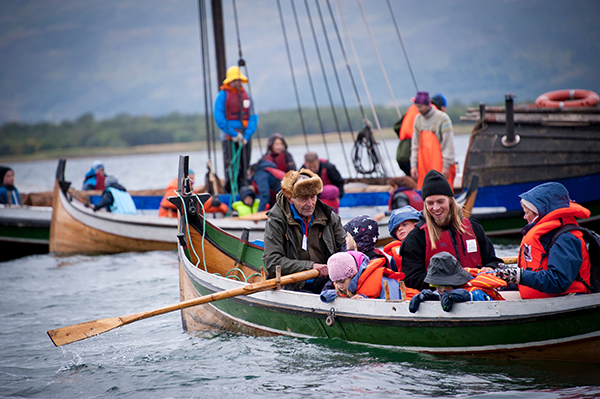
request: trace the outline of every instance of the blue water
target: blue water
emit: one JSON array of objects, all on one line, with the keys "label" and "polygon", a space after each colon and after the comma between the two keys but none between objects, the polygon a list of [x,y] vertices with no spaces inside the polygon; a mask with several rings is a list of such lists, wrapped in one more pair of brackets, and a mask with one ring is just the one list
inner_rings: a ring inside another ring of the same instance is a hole
[{"label": "blue water", "polygon": [[[259,338],[222,332],[190,334],[183,331],[179,312],[173,312],[133,323],[92,338],[56,348],[46,334],[47,330],[96,319],[122,316],[155,309],[177,303],[179,299],[177,256],[175,252],[152,252],[139,254],[60,257],[52,255],[37,255],[0,263],[0,397],[41,398],[215,398],[344,397],[436,398],[453,397],[498,398],[591,398],[600,396],[600,366],[536,362],[492,361],[437,357],[347,343],[339,340],[314,340],[283,337]],[[500,256],[514,254],[516,247],[497,247]]]}]

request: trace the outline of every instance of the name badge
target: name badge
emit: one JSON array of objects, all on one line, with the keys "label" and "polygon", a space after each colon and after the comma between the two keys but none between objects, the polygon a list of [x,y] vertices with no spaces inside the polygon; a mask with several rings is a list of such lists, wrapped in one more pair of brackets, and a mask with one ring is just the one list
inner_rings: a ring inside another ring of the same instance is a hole
[{"label": "name badge", "polygon": [[305,235],[303,235],[302,244],[302,249],[306,251],[307,249],[307,236]]},{"label": "name badge", "polygon": [[467,251],[468,253],[477,252],[477,243],[476,239],[469,239],[471,240],[466,240],[467,247]]}]

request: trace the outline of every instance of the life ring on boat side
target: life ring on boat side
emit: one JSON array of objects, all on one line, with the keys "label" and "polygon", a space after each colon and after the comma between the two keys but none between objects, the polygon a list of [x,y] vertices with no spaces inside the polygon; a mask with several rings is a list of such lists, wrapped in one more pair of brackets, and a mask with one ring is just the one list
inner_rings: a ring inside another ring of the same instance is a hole
[{"label": "life ring on boat side", "polygon": [[600,102],[600,96],[594,92],[589,90],[575,89],[566,89],[564,90],[559,90],[541,94],[536,100],[536,104],[541,107],[579,107],[594,106]]}]

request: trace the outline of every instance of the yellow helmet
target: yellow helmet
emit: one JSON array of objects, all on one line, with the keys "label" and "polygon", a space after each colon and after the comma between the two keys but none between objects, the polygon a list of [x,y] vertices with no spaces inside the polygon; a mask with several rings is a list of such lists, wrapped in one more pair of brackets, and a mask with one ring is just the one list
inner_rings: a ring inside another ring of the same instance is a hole
[{"label": "yellow helmet", "polygon": [[223,84],[227,84],[234,80],[238,79],[242,81],[243,83],[247,83],[248,82],[248,78],[242,74],[238,66],[233,66],[229,67],[226,74],[226,78],[223,80]]}]

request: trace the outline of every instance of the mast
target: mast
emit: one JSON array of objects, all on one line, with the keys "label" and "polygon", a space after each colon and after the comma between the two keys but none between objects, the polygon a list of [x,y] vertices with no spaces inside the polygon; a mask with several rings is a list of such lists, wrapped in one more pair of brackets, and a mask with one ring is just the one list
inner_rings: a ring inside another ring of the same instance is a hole
[{"label": "mast", "polygon": [[226,70],[225,43],[224,36],[223,17],[222,0],[211,0],[211,5],[215,46],[215,47],[217,78],[217,87],[220,87],[226,76]]}]

